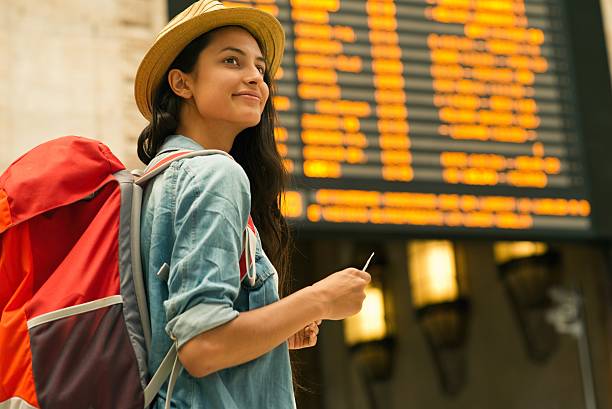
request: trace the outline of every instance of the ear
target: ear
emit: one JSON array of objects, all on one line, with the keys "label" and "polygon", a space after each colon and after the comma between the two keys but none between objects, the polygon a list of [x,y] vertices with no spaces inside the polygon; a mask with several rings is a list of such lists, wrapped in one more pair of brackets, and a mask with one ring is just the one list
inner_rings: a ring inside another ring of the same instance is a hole
[{"label": "ear", "polygon": [[188,74],[183,73],[181,70],[175,68],[169,71],[167,79],[170,87],[175,94],[181,97],[186,99],[190,99],[193,95],[191,88],[191,80]]}]

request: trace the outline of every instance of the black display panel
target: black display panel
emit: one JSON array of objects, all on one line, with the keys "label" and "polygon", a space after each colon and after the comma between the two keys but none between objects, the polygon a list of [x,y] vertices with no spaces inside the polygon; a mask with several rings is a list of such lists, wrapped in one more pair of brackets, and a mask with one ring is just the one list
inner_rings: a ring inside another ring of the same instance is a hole
[{"label": "black display panel", "polygon": [[354,231],[418,234],[482,234],[530,238],[543,237],[594,238],[591,196],[578,110],[566,10],[563,2],[538,0],[403,0],[399,1],[329,0],[224,1],[225,6],[249,5],[273,13],[284,26],[287,41],[283,63],[277,75],[275,104],[281,122],[276,131],[277,146],[292,177],[292,185],[286,196],[284,213],[298,229],[347,232]]}]

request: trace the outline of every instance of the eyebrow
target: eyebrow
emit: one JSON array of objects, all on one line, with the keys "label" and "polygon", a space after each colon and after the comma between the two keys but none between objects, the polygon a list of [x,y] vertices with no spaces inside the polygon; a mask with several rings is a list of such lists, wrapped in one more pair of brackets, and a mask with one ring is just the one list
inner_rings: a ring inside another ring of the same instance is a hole
[{"label": "eyebrow", "polygon": [[[227,51],[232,51],[242,55],[245,56],[247,55],[244,51],[238,48],[232,47],[227,47],[223,49],[218,52],[221,53]],[[264,63],[266,62],[263,56],[259,56],[255,58],[257,59],[255,60],[261,61]]]}]

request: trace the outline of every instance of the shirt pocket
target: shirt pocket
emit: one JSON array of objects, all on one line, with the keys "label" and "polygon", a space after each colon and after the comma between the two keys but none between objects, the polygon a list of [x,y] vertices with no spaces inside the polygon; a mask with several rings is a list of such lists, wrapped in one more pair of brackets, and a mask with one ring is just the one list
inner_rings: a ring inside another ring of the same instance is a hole
[{"label": "shirt pocket", "polygon": [[241,292],[244,292],[242,299],[244,303],[248,303],[248,306],[243,306],[244,310],[252,310],[270,304],[279,300],[277,285],[277,274],[276,270],[262,250],[259,243],[256,249],[255,260],[257,275],[255,283],[251,286],[248,279],[244,279],[241,284]]}]

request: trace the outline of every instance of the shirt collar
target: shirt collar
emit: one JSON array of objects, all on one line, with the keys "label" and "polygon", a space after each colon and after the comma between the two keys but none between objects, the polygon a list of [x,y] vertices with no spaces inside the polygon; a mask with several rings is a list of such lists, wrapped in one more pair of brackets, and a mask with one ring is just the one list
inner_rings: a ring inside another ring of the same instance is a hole
[{"label": "shirt collar", "polygon": [[159,151],[158,154],[173,150],[183,149],[192,150],[201,150],[206,149],[192,139],[182,135],[174,134],[175,135],[170,135],[166,138]]}]

